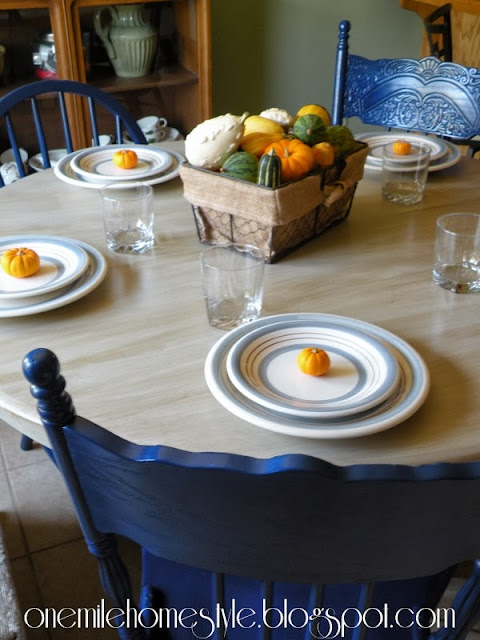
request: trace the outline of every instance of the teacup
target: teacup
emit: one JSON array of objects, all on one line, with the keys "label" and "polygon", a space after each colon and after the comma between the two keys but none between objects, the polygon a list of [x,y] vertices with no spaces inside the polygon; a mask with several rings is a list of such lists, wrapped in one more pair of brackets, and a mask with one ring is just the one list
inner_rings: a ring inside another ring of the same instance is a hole
[{"label": "teacup", "polygon": [[[19,179],[20,175],[16,164],[14,154],[12,149],[8,149],[0,154],[0,170],[4,183],[5,184],[9,184]],[[28,154],[25,149],[19,147],[19,152],[24,166],[25,174],[28,174]]]},{"label": "teacup", "polygon": [[[99,146],[104,146],[112,144],[114,141],[114,136],[107,134],[101,134],[98,136]],[[92,139],[92,147],[95,143],[93,137]]]},{"label": "teacup", "polygon": [[136,121],[145,136],[148,143],[158,142],[164,139],[166,136],[167,119],[155,116],[146,116]]},{"label": "teacup", "polygon": [[7,185],[12,183],[19,179],[20,177],[17,166],[15,162],[8,162],[0,165],[0,173],[2,177],[4,184]]},{"label": "teacup", "polygon": [[[10,148],[4,151],[0,154],[0,164],[5,164],[11,162],[15,162],[15,159],[13,149]],[[28,154],[26,150],[22,148],[19,148],[19,153],[26,169],[28,159]]]}]

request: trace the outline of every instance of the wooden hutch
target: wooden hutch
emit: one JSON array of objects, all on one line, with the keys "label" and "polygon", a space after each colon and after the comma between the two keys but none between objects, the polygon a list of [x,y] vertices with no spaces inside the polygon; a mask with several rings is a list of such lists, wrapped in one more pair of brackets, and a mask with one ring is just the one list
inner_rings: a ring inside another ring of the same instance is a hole
[{"label": "wooden hutch", "polygon": [[[158,47],[156,58],[149,75],[128,79],[116,76],[106,54],[103,45],[94,32],[93,15],[97,7],[109,5],[140,4],[134,0],[2,0],[0,4],[0,43],[6,47],[5,67],[0,86],[0,96],[17,86],[36,80],[33,56],[36,40],[43,31],[53,33],[58,77],[91,83],[114,95],[138,118],[153,114],[167,118],[170,124],[186,134],[199,122],[211,116],[211,54],[210,31],[210,0],[143,0],[145,11],[150,21],[158,27]],[[81,101],[73,100],[68,107],[76,113],[73,134],[76,147],[87,147],[90,143]],[[4,132],[0,132],[0,145],[5,146]],[[55,135],[55,122],[52,122],[52,135]]]}]

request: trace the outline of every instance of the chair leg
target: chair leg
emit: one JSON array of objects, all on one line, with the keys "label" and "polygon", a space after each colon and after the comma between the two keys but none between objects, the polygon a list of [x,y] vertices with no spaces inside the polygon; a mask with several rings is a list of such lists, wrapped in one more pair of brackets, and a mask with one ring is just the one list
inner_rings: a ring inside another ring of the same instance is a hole
[{"label": "chair leg", "polygon": [[32,449],[33,447],[33,440],[29,437],[25,435],[22,435],[21,439],[20,448],[24,451],[28,451]]}]

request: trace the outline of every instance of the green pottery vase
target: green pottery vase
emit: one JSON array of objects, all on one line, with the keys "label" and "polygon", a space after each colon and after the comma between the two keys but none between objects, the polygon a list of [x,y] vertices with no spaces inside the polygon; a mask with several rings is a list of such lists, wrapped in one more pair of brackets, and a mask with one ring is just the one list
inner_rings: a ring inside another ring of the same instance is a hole
[{"label": "green pottery vase", "polygon": [[[117,76],[128,78],[141,77],[149,73],[156,52],[157,42],[157,30],[145,20],[143,4],[131,4],[129,5],[121,5],[103,6],[96,9],[94,13],[94,24],[95,30],[103,43]],[[105,14],[109,14],[109,19],[105,20]]]}]

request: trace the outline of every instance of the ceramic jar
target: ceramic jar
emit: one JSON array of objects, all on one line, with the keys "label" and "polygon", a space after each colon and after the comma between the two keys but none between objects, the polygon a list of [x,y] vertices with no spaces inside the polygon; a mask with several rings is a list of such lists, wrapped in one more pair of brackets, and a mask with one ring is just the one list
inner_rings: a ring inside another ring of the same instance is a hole
[{"label": "ceramic jar", "polygon": [[[157,30],[145,18],[143,4],[100,6],[94,13],[94,28],[105,47],[110,60],[117,76],[128,78],[141,77],[149,73],[157,49]],[[109,14],[110,19],[104,22],[104,14]]]}]

